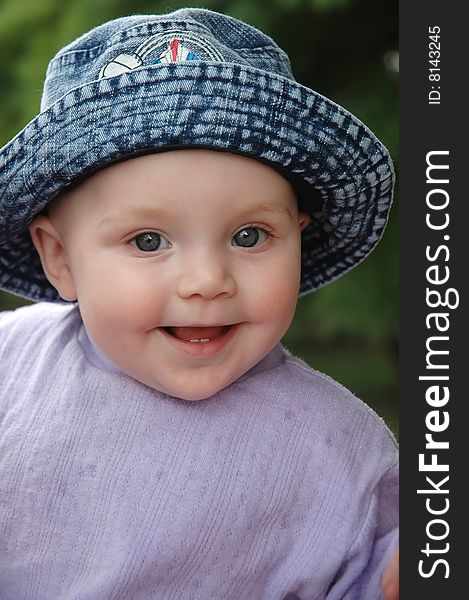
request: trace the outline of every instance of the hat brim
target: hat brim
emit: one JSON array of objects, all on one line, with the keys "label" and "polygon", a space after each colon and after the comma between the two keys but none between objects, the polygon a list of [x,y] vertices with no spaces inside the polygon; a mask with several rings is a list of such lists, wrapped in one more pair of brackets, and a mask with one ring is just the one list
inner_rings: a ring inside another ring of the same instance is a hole
[{"label": "hat brim", "polygon": [[[392,163],[387,150],[364,124],[346,110],[319,94],[291,80],[249,67],[225,63],[191,63],[154,65],[111,78],[95,81],[71,91],[34,119],[0,152],[0,287],[33,300],[61,301],[56,291],[47,281],[27,229],[32,220],[52,199],[77,180],[109,164],[136,154],[183,146],[204,147],[239,153],[265,161],[304,181],[301,205],[313,215],[311,223],[303,232],[301,294],[317,289],[335,279],[358,264],[371,252],[384,231],[392,198],[394,175]],[[317,211],[317,193],[322,197],[322,209]],[[311,206],[308,197],[308,185],[311,190]]]}]

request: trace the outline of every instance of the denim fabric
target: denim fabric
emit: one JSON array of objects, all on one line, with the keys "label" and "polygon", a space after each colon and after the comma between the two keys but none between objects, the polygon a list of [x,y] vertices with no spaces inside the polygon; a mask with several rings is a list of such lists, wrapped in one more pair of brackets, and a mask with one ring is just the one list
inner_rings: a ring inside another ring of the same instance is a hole
[{"label": "denim fabric", "polygon": [[[302,238],[302,276],[300,294],[315,290],[347,272],[369,254],[383,234],[392,198],[394,174],[388,151],[366,126],[342,107],[294,81],[287,55],[268,37],[256,29],[233,18],[204,9],[182,9],[166,15],[123,17],[99,26],[61,50],[48,66],[40,114],[0,151],[0,287],[33,300],[61,301],[56,292],[46,280],[26,226],[55,196],[84,177],[107,165],[134,154],[161,151],[169,147],[198,146],[245,154],[264,161],[304,182],[301,193],[305,209],[309,204],[313,218]],[[321,209],[317,209],[317,194],[323,199]]]}]

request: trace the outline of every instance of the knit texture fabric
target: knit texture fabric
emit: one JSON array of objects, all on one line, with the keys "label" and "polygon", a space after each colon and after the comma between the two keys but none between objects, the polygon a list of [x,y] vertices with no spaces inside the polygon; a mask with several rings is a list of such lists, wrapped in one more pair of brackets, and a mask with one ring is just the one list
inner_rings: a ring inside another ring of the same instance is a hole
[{"label": "knit texture fabric", "polygon": [[1,600],[208,599],[281,600],[291,593],[301,600],[380,599],[379,581],[396,543],[397,511],[397,447],[394,438],[378,416],[339,384],[289,355],[279,346],[250,372],[208,400],[190,402],[170,397],[139,383],[110,365],[84,336],[78,307],[42,303],[0,315],[0,596]]}]

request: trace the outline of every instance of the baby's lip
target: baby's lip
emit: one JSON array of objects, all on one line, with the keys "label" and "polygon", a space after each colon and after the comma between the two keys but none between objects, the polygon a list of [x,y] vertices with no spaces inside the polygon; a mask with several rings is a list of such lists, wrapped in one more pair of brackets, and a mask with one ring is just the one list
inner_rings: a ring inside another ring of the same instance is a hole
[{"label": "baby's lip", "polygon": [[214,340],[224,336],[232,326],[230,325],[204,325],[198,326],[174,326],[164,327],[165,330],[173,336],[183,341],[200,340]]},{"label": "baby's lip", "polygon": [[234,323],[229,325],[161,326],[158,328],[163,336],[177,352],[181,352],[195,360],[204,360],[222,351],[236,336],[243,323]]}]

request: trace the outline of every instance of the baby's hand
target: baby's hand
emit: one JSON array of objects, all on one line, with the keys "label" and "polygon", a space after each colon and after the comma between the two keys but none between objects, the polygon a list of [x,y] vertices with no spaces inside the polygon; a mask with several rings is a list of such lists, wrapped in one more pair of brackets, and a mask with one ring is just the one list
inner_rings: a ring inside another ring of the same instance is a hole
[{"label": "baby's hand", "polygon": [[390,561],[389,562],[381,581],[381,586],[384,596],[384,600],[399,600],[399,546],[395,551]]}]

